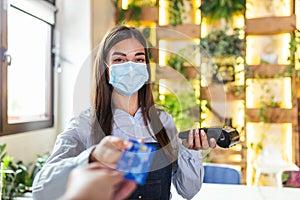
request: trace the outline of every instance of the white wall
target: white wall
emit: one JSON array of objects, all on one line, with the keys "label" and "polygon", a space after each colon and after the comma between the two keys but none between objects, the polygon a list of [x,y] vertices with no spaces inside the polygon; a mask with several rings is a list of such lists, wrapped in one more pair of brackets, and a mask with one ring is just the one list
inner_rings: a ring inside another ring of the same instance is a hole
[{"label": "white wall", "polygon": [[58,21],[57,28],[59,32],[61,44],[61,51],[62,57],[66,58],[67,62],[62,62],[62,72],[60,76],[59,101],[60,101],[58,114],[61,118],[58,126],[58,130],[62,130],[73,115],[78,115],[83,110],[87,108],[90,104],[90,89],[93,54],[96,49],[97,45],[101,40],[104,35],[114,24],[114,9],[111,0],[90,0],[89,2],[85,0],[77,0],[73,1],[69,0],[57,0],[58,5],[61,10],[58,14]]},{"label": "white wall", "polygon": [[91,63],[90,55],[94,47],[96,47],[103,36],[113,25],[114,21],[114,9],[111,0],[57,0],[58,13],[57,14],[57,27],[56,34],[60,37],[59,41],[60,47],[62,73],[55,75],[55,126],[52,128],[36,131],[8,136],[0,136],[0,143],[7,143],[7,153],[15,158],[15,160],[23,160],[26,164],[35,160],[37,155],[52,150],[56,137],[64,128],[72,116],[88,106],[90,101],[90,91],[88,88],[90,83]]},{"label": "white wall", "polygon": [[38,131],[35,131],[29,132],[25,134],[16,134],[9,136],[1,136],[0,139],[0,143],[2,144],[6,143],[7,145],[6,151],[9,156],[13,156],[15,161],[23,160],[25,164],[34,161],[37,157],[38,154],[42,154],[47,152],[51,150],[52,149],[54,140],[55,140],[56,134],[55,128],[49,128],[51,129],[46,129]]},{"label": "white wall", "polygon": [[115,10],[111,0],[91,0],[91,6],[92,11],[91,14],[92,24],[91,39],[92,49],[96,48],[108,30],[109,31],[114,26],[115,22],[114,17],[115,19]]},{"label": "white wall", "polygon": [[[59,118],[58,131],[62,130],[73,115],[73,94],[78,73],[80,70],[85,59],[89,54],[91,48],[90,45],[90,2],[86,0],[57,0],[57,7],[58,7],[56,32],[59,36],[60,48],[60,54],[62,58],[61,63],[62,72],[59,75],[58,102],[59,100],[58,113]],[[83,98],[86,94],[82,94]],[[88,65],[83,67],[89,67]]]}]

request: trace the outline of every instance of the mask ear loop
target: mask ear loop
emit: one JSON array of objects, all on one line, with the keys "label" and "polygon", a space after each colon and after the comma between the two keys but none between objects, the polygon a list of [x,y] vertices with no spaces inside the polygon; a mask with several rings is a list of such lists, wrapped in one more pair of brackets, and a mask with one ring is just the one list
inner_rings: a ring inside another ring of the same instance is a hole
[{"label": "mask ear loop", "polygon": [[107,78],[109,82],[110,79],[110,65],[107,65],[109,64],[105,62],[107,61],[102,62],[104,63],[105,66],[106,64],[105,73],[107,73]]},{"label": "mask ear loop", "polygon": [[110,65],[108,63],[107,64],[105,60],[104,63],[106,66],[106,68],[109,68]]}]

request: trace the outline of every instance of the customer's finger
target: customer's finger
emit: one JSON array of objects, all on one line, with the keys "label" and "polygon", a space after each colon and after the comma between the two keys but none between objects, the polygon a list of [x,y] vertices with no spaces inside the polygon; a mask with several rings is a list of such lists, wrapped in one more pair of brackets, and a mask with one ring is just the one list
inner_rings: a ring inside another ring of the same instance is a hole
[{"label": "customer's finger", "polygon": [[124,180],[124,181],[120,183],[120,185],[116,188],[116,192],[113,199],[116,200],[120,200],[125,199],[134,191],[137,186],[137,184],[135,182],[127,180]]},{"label": "customer's finger", "polygon": [[92,161],[93,162],[97,161],[101,163],[107,167],[114,168],[116,167],[117,163],[121,156],[123,151],[130,148],[133,144],[130,142],[114,136],[106,136],[101,140],[99,144],[97,144],[95,148],[92,152],[90,157]]},{"label": "customer's finger", "polygon": [[116,149],[121,150],[129,149],[132,145],[132,143],[130,141],[124,140],[120,138],[113,136],[108,136],[102,139],[105,140],[105,144],[108,146],[112,147]]}]

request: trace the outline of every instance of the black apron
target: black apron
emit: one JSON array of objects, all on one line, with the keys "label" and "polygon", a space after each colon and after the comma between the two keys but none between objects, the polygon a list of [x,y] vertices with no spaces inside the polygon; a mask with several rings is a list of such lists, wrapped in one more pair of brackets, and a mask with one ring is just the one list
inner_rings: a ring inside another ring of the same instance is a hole
[{"label": "black apron", "polygon": [[169,159],[164,153],[159,144],[160,143],[147,143],[156,146],[156,151],[153,158],[147,178],[144,184],[142,185],[138,185],[137,189],[134,191],[128,199],[132,199],[131,200],[135,199],[156,200],[169,200],[170,196],[170,192],[172,172],[172,164],[169,160]]}]

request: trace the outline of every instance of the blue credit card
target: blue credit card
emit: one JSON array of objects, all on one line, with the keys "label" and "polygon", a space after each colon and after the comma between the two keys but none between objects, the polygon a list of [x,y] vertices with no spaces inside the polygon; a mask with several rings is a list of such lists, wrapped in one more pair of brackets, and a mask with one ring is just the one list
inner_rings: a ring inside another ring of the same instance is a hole
[{"label": "blue credit card", "polygon": [[142,184],[145,182],[156,148],[155,146],[149,144],[136,142],[137,141],[130,141],[133,143],[132,147],[128,150],[123,151],[122,155],[119,161],[118,162],[116,169],[123,172],[124,174],[125,179],[132,180],[136,182],[138,184]]}]

